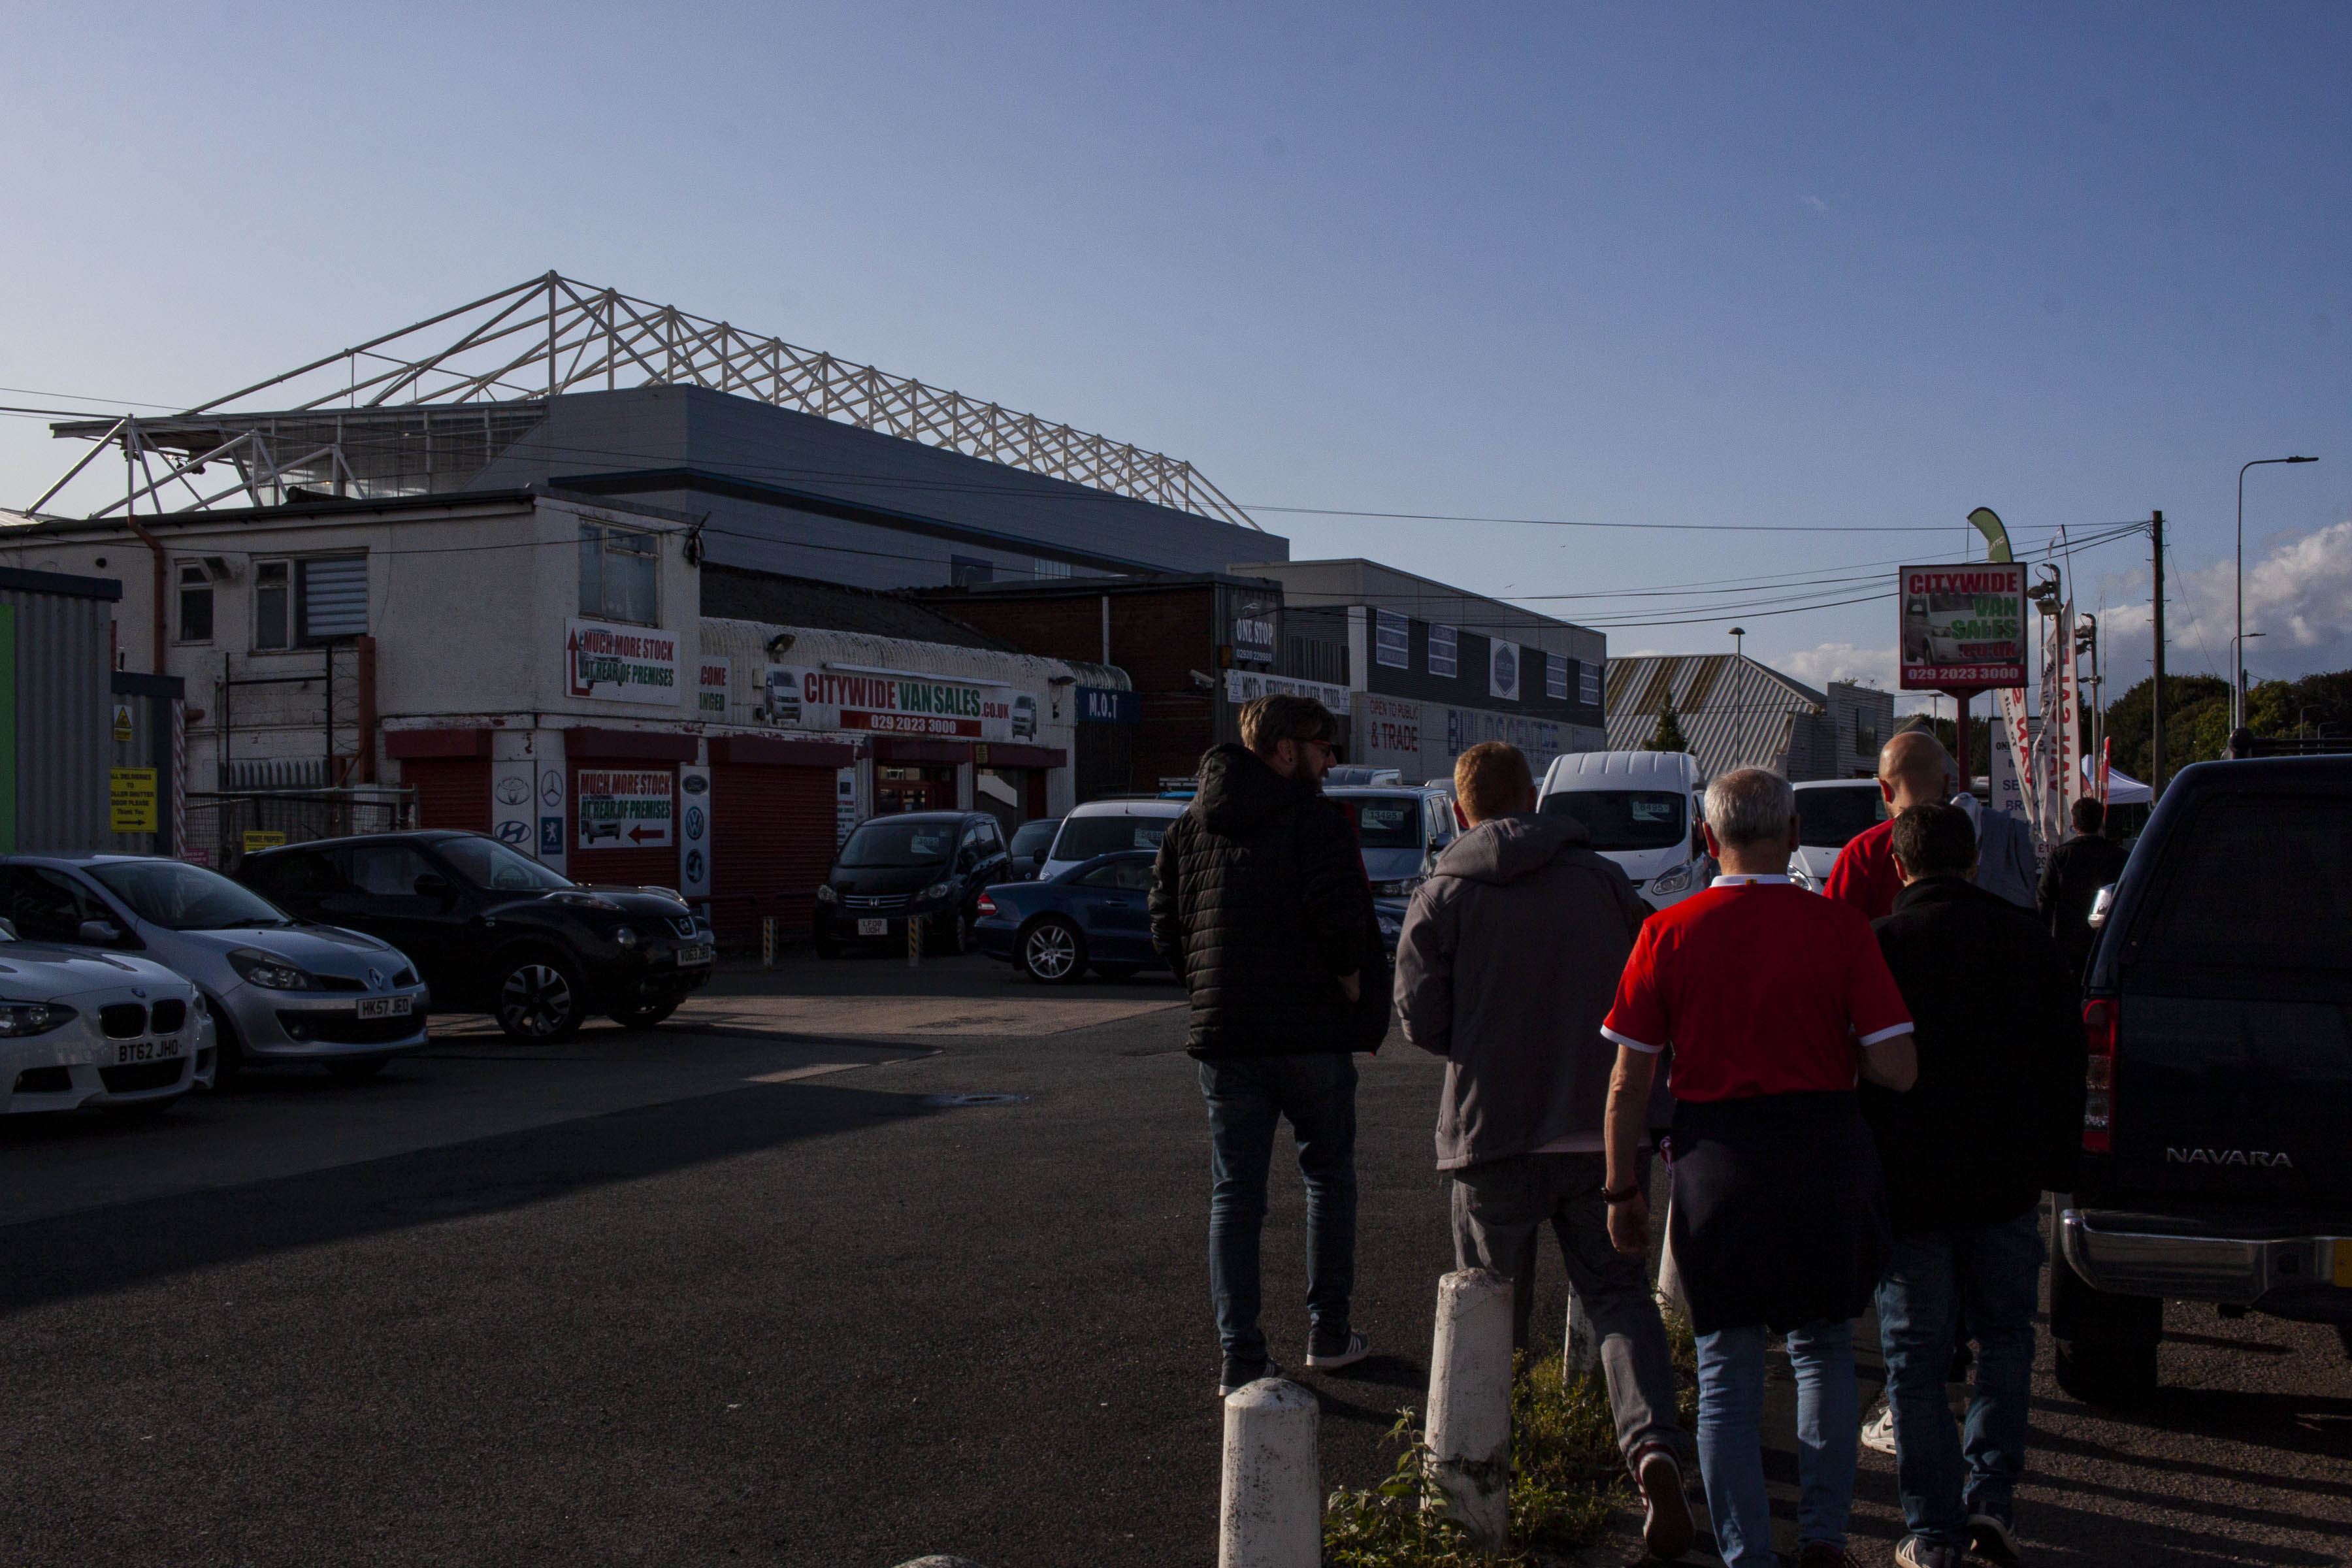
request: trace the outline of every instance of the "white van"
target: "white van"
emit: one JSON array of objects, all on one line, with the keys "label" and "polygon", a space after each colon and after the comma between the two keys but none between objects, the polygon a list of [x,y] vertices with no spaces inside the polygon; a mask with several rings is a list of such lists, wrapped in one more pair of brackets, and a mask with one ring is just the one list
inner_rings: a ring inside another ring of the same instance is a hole
[{"label": "white van", "polygon": [[1840,852],[1847,842],[1890,814],[1875,779],[1805,781],[1794,785],[1795,807],[1799,819],[1799,848],[1791,859],[1790,874],[1793,882],[1812,891],[1822,891]]},{"label": "white van", "polygon": [[1698,827],[1706,780],[1694,758],[1683,752],[1599,752],[1561,755],[1547,770],[1539,793],[1539,812],[1574,816],[1587,826],[1594,850],[1619,863],[1646,901],[1661,910],[1707,886],[1715,871]]},{"label": "white van", "polygon": [[1171,826],[1190,805],[1189,798],[1140,797],[1101,799],[1078,805],[1064,818],[1036,877],[1041,881],[1050,881],[1062,873],[1097,856],[1122,850],[1156,849]]}]

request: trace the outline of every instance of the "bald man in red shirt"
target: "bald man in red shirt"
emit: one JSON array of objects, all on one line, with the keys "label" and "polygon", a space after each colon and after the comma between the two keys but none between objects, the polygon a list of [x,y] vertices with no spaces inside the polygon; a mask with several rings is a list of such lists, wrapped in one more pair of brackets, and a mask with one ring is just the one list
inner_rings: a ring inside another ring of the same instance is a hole
[{"label": "bald man in red shirt", "polygon": [[1892,849],[1893,817],[1914,806],[1944,803],[1949,793],[1948,786],[1956,771],[1948,752],[1930,731],[1916,729],[1894,735],[1881,750],[1877,765],[1877,784],[1890,809],[1889,816],[1853,838],[1842,848],[1823,889],[1825,897],[1853,905],[1870,921],[1889,915],[1905,883]]}]

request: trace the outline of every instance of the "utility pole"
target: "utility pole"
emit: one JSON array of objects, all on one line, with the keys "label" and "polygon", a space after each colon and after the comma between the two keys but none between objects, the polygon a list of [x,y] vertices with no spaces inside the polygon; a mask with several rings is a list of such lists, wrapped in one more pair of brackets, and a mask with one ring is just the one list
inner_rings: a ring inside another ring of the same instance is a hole
[{"label": "utility pole", "polygon": [[2160,797],[2164,774],[2164,689],[2165,670],[2163,515],[2160,510],[2151,512],[2153,600],[2153,656],[2151,777],[2149,783],[2153,797]]}]

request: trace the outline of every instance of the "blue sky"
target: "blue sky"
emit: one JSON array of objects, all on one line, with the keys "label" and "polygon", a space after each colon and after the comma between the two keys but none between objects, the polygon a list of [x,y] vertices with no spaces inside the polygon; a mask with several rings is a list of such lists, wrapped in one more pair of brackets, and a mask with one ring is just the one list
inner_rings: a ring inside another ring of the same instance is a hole
[{"label": "blue sky", "polygon": [[[1287,7],[1284,6],[15,6],[0,16],[1,384],[0,402],[50,405],[66,393],[184,405],[549,268],[1187,458],[1306,556],[1356,553],[1602,624],[1615,650],[1722,648],[1726,620],[1639,627],[1681,599],[1541,597],[1880,566],[1960,549],[1968,510],[1991,504],[2023,541],[2166,510],[2180,575],[2174,668],[2224,669],[2234,476],[2246,458],[2310,451],[2320,465],[2254,470],[2247,492],[2258,675],[2352,665],[2352,10],[2334,5]],[[1885,600],[1771,617],[1743,610],[1749,650],[1813,678],[1889,668],[1893,605]],[[1275,511],[1278,508],[1933,532],[1722,533],[1396,521]],[[2117,542],[2077,560],[2077,590],[2130,640],[2147,595],[2145,552]],[[23,505],[71,455],[31,419],[0,419],[0,500]],[[2145,630],[2116,672],[2146,670]]]}]

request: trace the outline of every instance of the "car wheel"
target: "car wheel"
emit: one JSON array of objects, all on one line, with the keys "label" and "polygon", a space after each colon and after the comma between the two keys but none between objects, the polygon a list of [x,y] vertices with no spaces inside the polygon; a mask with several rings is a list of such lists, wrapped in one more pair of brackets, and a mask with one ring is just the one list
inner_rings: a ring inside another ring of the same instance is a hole
[{"label": "car wheel", "polygon": [[2158,1345],[2094,1342],[2059,1342],[2054,1347],[2054,1376],[2063,1390],[2089,1405],[2110,1407],[2126,1407],[2150,1398],[2158,1385]]},{"label": "car wheel", "polygon": [[1045,984],[1064,985],[1082,977],[1087,964],[1083,934],[1074,925],[1059,917],[1049,917],[1036,922],[1022,934],[1018,951],[1019,966],[1031,979]]},{"label": "car wheel", "polygon": [[662,1022],[674,1014],[683,998],[672,997],[662,1001],[638,1005],[614,1008],[609,1015],[614,1021],[632,1028],[650,1027]]},{"label": "car wheel", "polygon": [[971,947],[971,917],[967,910],[959,908],[954,913],[952,920],[934,927],[938,934],[932,938],[933,952],[944,955],[955,956],[968,953]]},{"label": "car wheel", "polygon": [[2158,1347],[2162,1330],[2162,1301],[2158,1298],[2123,1295],[2098,1290],[2083,1279],[2061,1254],[2052,1261],[2050,1329],[2055,1350],[2055,1373],[2063,1389],[2089,1404],[2126,1405],[2150,1394],[2158,1385]]},{"label": "car wheel", "polygon": [[1097,963],[1092,966],[1096,973],[1103,979],[1117,982],[1131,979],[1140,969],[1141,965],[1131,963]]},{"label": "car wheel", "polygon": [[580,977],[568,960],[551,952],[534,952],[517,956],[501,966],[494,1013],[502,1030],[512,1038],[531,1043],[557,1043],[576,1035],[587,1014]]},{"label": "car wheel", "polygon": [[207,1004],[214,1023],[215,1048],[214,1087],[215,1092],[225,1091],[235,1086],[245,1065],[245,1057],[234,1027],[220,1005],[208,999]]},{"label": "car wheel", "polygon": [[844,950],[838,942],[821,939],[814,942],[814,950],[818,957],[824,960],[836,960],[842,957]]},{"label": "car wheel", "polygon": [[390,1058],[379,1056],[330,1059],[323,1064],[331,1076],[346,1080],[359,1080],[375,1076],[383,1070],[389,1061]]}]

